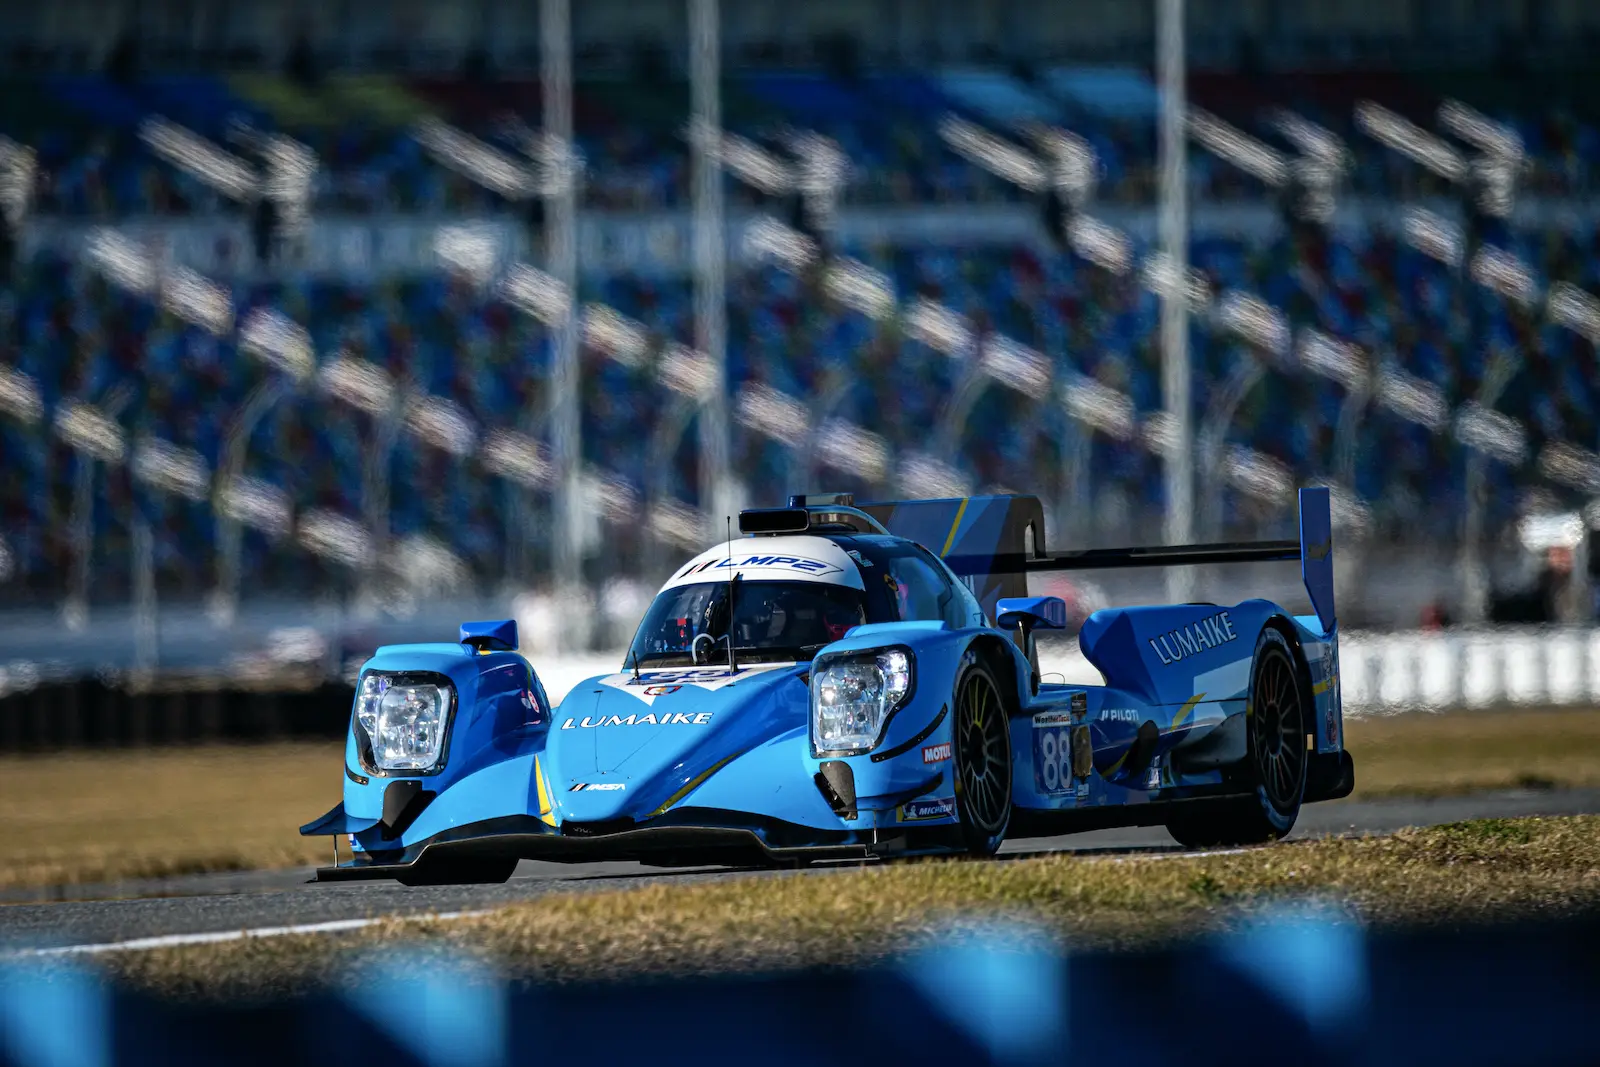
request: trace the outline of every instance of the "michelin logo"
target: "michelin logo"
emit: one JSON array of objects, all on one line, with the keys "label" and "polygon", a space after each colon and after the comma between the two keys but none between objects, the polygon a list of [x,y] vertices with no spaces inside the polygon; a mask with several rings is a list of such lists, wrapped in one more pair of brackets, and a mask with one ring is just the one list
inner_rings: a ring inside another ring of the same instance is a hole
[{"label": "michelin logo", "polygon": [[931,820],[953,816],[956,812],[956,802],[954,796],[945,798],[922,800],[914,800],[900,807],[900,821],[905,822]]},{"label": "michelin logo", "polygon": [[1171,665],[1202,652],[1236,640],[1238,636],[1233,627],[1229,614],[1225,611],[1208,618],[1149,640],[1149,644],[1163,665]]}]

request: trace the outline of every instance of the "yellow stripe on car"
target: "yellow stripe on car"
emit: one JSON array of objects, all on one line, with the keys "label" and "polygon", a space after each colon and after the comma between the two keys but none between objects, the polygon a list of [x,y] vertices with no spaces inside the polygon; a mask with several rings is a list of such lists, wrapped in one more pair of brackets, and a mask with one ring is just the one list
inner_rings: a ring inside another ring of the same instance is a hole
[{"label": "yellow stripe on car", "polygon": [[694,790],[704,783],[710,776],[744,753],[736,752],[720,761],[688,782],[652,813],[650,817],[655,817],[663,814],[686,797]]},{"label": "yellow stripe on car", "polygon": [[1176,729],[1181,726],[1194,710],[1198,703],[1202,701],[1206,694],[1202,692],[1194,695],[1184,704],[1175,716],[1170,729]]},{"label": "yellow stripe on car", "polygon": [[940,554],[941,558],[948,555],[952,548],[961,522],[970,499],[964,497],[961,501],[944,545]]},{"label": "yellow stripe on car", "polygon": [[552,810],[552,804],[539,759],[535,757],[534,767],[540,820],[553,827],[557,825]]}]

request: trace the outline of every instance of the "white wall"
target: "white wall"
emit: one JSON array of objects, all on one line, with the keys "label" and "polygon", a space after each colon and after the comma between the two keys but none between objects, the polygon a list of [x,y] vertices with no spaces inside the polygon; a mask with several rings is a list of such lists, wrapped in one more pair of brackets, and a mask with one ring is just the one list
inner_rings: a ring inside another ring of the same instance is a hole
[{"label": "white wall", "polygon": [[[1339,663],[1347,716],[1519,705],[1579,705],[1600,703],[1600,629],[1520,628],[1477,631],[1407,632],[1392,633],[1356,632],[1342,637]],[[622,652],[582,657],[547,666],[535,662],[552,700],[559,700],[573,685],[590,676],[622,670]],[[1074,649],[1041,654],[1042,670],[1072,684],[1101,684],[1099,673]]]}]

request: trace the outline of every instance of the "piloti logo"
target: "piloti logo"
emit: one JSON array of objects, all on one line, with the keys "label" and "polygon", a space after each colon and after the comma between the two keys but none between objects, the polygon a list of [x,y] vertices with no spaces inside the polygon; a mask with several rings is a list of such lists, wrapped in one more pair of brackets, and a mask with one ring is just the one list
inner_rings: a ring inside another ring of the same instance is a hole
[{"label": "piloti logo", "polygon": [[950,741],[939,744],[923,747],[922,752],[923,763],[930,764],[945,761],[951,759],[952,747]]}]

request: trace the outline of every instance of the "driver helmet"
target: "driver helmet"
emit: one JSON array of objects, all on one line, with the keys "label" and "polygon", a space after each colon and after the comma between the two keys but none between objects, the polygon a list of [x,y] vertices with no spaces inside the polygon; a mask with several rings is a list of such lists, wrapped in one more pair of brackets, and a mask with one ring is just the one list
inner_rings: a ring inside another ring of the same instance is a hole
[{"label": "driver helmet", "polygon": [[741,643],[754,644],[766,641],[770,642],[781,634],[788,618],[781,591],[758,585],[745,594],[750,599],[739,604],[738,619]]},{"label": "driver helmet", "polygon": [[849,629],[863,622],[862,612],[859,607],[853,609],[847,606],[829,602],[824,609],[824,626],[828,640],[835,641],[842,639]]}]

